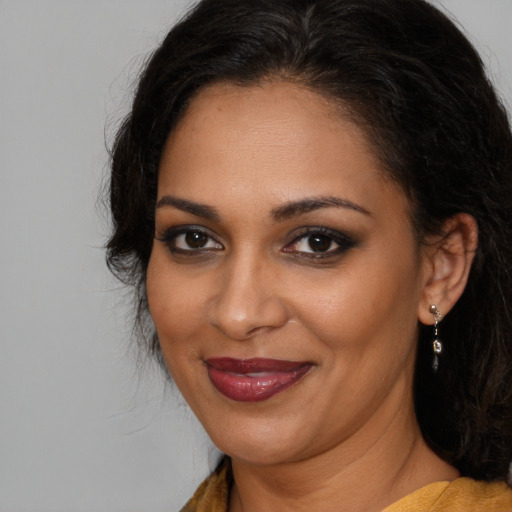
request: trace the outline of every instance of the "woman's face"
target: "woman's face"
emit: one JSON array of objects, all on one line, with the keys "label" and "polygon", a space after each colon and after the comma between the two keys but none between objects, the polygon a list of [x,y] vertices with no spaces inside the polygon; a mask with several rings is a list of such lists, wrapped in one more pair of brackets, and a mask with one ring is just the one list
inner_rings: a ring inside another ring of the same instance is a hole
[{"label": "woman's face", "polygon": [[347,447],[347,453],[358,454],[393,422],[412,418],[412,382],[417,332],[417,315],[425,282],[424,259],[411,228],[409,203],[401,189],[384,175],[363,133],[326,99],[304,88],[280,82],[257,86],[214,85],[204,90],[195,98],[167,142],[160,165],[155,239],[147,273],[147,290],[150,309],[166,361],[175,382],[216,445],[227,454],[251,463],[268,464],[307,458],[330,449]]}]

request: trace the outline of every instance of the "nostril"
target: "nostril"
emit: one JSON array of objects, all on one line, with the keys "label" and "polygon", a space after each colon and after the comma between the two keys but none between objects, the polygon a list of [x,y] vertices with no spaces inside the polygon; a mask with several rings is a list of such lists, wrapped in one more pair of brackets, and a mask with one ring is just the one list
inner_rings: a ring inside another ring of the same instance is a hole
[{"label": "nostril", "polygon": [[261,326],[260,327],[256,327],[252,329],[248,332],[248,336],[254,336],[262,333],[271,329],[271,327]]}]

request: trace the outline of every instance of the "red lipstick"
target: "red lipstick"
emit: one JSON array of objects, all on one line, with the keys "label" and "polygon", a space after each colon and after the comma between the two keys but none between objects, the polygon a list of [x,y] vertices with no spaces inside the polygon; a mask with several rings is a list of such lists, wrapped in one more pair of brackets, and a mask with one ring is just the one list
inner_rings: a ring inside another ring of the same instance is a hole
[{"label": "red lipstick", "polygon": [[213,358],[205,360],[209,377],[212,383],[219,392],[232,400],[246,402],[256,402],[265,400],[294,385],[313,367],[312,363],[259,358],[241,360],[230,358]]}]

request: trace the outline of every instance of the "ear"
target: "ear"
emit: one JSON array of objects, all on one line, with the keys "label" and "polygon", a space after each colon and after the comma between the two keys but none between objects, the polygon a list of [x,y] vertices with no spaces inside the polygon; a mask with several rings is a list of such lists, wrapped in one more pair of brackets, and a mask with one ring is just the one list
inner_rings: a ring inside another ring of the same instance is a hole
[{"label": "ear", "polygon": [[446,220],[442,227],[441,234],[429,238],[424,248],[424,259],[423,290],[418,312],[418,320],[424,324],[434,324],[434,318],[430,310],[430,305],[434,304],[442,315],[446,315],[453,307],[464,291],[478,244],[478,228],[475,220],[470,214],[460,213]]}]

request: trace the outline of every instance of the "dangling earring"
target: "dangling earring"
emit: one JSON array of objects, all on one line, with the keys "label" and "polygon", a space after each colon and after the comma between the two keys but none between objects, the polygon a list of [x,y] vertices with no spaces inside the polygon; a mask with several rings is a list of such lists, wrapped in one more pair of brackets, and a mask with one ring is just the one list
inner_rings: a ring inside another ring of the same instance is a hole
[{"label": "dangling earring", "polygon": [[433,314],[434,318],[434,338],[432,342],[433,355],[432,366],[433,372],[436,373],[438,369],[439,365],[439,356],[443,350],[443,345],[442,341],[438,337],[438,323],[441,319],[442,315],[438,310],[436,305],[432,304],[429,309],[431,314]]}]

